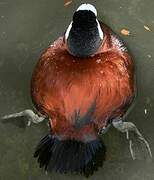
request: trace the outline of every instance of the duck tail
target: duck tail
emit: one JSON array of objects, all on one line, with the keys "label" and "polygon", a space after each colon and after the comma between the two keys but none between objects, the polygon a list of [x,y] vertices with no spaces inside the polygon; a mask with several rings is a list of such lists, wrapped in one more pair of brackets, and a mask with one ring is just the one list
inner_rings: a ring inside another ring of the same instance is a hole
[{"label": "duck tail", "polygon": [[38,158],[38,164],[39,162],[41,168],[43,168],[49,172],[53,170],[63,173],[72,172],[84,174],[87,177],[93,174],[93,172],[103,165],[103,160],[104,162],[105,158],[106,149],[103,143],[101,138],[98,137],[98,138],[90,142],[86,143],[80,141],[72,140],[59,140],[50,134],[44,137],[37,146],[34,155],[35,158]]}]

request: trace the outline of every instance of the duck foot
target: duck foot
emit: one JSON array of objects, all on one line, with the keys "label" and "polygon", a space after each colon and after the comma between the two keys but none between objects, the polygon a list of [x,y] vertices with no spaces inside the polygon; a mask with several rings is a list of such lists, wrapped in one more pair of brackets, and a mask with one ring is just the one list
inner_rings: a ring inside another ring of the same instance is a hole
[{"label": "duck foot", "polygon": [[30,126],[32,122],[33,123],[37,124],[43,121],[46,117],[42,115],[39,115],[35,113],[31,110],[29,109],[27,109],[18,113],[11,114],[3,116],[2,118],[3,120],[6,119],[14,118],[19,117],[26,117],[28,120],[27,126]]},{"label": "duck foot", "polygon": [[135,144],[135,139],[130,137],[130,132],[133,132],[134,133],[134,137],[136,137],[142,148],[138,148],[140,151],[141,149],[145,151],[145,153],[149,155],[151,160],[152,158],[152,153],[148,142],[147,141],[140,132],[135,125],[131,122],[123,122],[122,119],[116,119],[112,121],[112,125],[118,130],[121,132],[126,133],[126,137],[129,142],[129,149],[133,160],[137,159],[136,156],[135,149],[135,145],[138,145],[136,144],[138,143]]}]

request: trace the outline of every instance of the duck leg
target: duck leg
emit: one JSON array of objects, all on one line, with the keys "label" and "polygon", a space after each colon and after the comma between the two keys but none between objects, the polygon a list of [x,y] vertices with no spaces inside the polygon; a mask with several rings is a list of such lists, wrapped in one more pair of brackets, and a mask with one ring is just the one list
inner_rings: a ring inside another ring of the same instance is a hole
[{"label": "duck leg", "polygon": [[141,144],[142,145],[144,145],[147,153],[149,154],[150,158],[152,158],[152,153],[148,142],[147,141],[140,132],[135,125],[136,124],[134,124],[131,122],[123,122],[122,119],[116,119],[112,121],[112,125],[118,130],[121,132],[126,133],[126,137],[129,142],[129,147],[132,158],[134,160],[136,159],[136,155],[135,154],[133,146],[134,148],[134,140],[131,138],[130,137],[129,133],[132,132],[134,133]]},{"label": "duck leg", "polygon": [[21,112],[8,115],[3,116],[2,119],[7,119],[19,117],[26,117],[28,120],[28,124],[26,125],[30,126],[31,124],[31,122],[37,124],[43,121],[46,117],[40,114],[39,115],[35,113],[31,110],[29,109],[25,109],[27,110],[21,111]]},{"label": "duck leg", "polygon": [[100,132],[99,133],[99,134],[103,134],[102,135],[107,133],[111,125],[112,124],[108,124],[106,127],[102,128]]}]

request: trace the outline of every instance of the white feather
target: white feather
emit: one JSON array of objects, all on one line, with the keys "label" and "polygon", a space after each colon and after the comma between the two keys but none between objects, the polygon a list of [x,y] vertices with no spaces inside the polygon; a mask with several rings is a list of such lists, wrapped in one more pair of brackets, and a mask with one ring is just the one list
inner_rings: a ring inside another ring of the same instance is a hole
[{"label": "white feather", "polygon": [[103,36],[104,38],[103,32],[100,26],[100,24],[96,18],[96,20],[98,29],[100,38],[103,40]]},{"label": "white feather", "polygon": [[72,22],[71,22],[66,31],[65,36],[66,41],[67,40],[71,29],[72,27]]},{"label": "white feather", "polygon": [[97,11],[96,9],[93,5],[89,4],[85,4],[87,3],[80,5],[76,11],[83,10],[87,10],[92,11],[95,15],[96,17],[97,15]]}]

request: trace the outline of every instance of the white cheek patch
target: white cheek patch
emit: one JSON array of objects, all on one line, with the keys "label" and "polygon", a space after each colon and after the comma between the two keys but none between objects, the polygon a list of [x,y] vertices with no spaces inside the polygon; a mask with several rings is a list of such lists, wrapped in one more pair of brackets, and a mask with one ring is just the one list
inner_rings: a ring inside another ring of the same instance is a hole
[{"label": "white cheek patch", "polygon": [[[77,10],[77,11],[82,10],[89,10],[92,11],[97,17],[97,11],[95,7],[93,5],[89,4],[83,4],[80,6],[79,7]],[[104,37],[103,33],[102,28],[101,30],[100,24],[97,19],[96,19],[98,31],[99,31],[99,35],[102,40],[103,40],[103,35]],[[72,27],[72,23],[74,22],[71,22],[66,31],[65,35],[65,39],[67,40],[69,36],[70,31]]]},{"label": "white cheek patch", "polygon": [[103,36],[104,38],[103,32],[100,26],[100,24],[96,18],[96,20],[98,29],[100,38],[103,40]]},{"label": "white cheek patch", "polygon": [[66,31],[65,36],[66,41],[67,40],[71,29],[72,27],[72,22],[71,22]]},{"label": "white cheek patch", "polygon": [[92,11],[95,15],[96,17],[97,15],[97,11],[95,7],[93,5],[89,4],[83,4],[81,5],[80,5],[76,11],[83,10],[87,10]]}]

